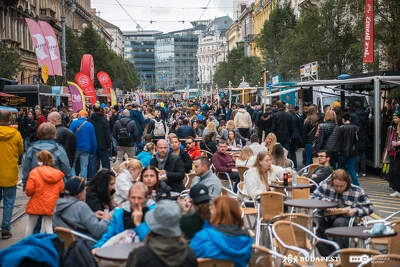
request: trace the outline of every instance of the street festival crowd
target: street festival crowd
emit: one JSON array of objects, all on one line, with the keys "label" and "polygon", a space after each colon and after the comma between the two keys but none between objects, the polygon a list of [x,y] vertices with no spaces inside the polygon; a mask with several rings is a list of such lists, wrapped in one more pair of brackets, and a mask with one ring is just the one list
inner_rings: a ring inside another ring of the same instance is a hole
[{"label": "street festival crowd", "polygon": [[[290,198],[290,193],[272,188],[273,183],[295,183],[299,161],[305,166],[316,163],[317,167],[303,174],[312,184],[310,198],[338,203],[336,208],[330,208],[327,212],[344,211],[338,215],[325,215],[320,209],[315,215],[313,227],[318,237],[329,239],[324,231],[333,227],[348,226],[351,218],[363,218],[373,213],[374,206],[357,179],[366,175],[365,156],[369,143],[365,125],[370,118],[367,110],[357,101],[343,109],[338,101],[324,108],[324,113],[320,113],[314,104],[304,103],[301,114],[298,108],[279,101],[265,107],[256,103],[235,103],[230,107],[224,102],[165,99],[147,100],[116,105],[96,103],[92,108],[74,113],[66,107],[45,108],[37,106],[32,110],[21,109],[18,117],[13,119],[8,111],[0,110],[0,149],[1,153],[0,198],[3,204],[2,239],[12,238],[11,220],[18,185],[30,199],[25,207],[28,216],[24,239],[0,252],[0,266],[60,266],[61,258],[57,260],[54,229],[61,227],[73,230],[91,238],[80,238],[66,250],[66,256],[73,257],[76,245],[81,250],[88,250],[87,259],[93,257],[94,263],[101,261],[96,255],[96,250],[122,243],[142,243],[126,258],[126,266],[197,266],[199,258],[207,258],[233,261],[235,266],[246,266],[252,257],[255,228],[244,223],[244,211],[250,207],[257,208],[260,203],[259,196],[266,192],[284,193],[286,198]],[[390,160],[392,169],[388,178],[393,197],[400,197],[400,132],[399,113],[390,109],[382,112],[387,132],[385,154]],[[319,256],[328,256],[339,247],[321,243],[317,243]],[[342,249],[349,246],[349,238],[334,237],[333,241]],[[265,241],[264,246],[285,255],[286,251]],[[302,158],[297,160],[296,151],[302,149]],[[22,183],[19,183],[19,168],[22,168]],[[289,213],[291,208],[284,206],[284,212]],[[243,167],[247,170],[244,174],[238,171]],[[32,265],[37,262],[49,265]]]}]

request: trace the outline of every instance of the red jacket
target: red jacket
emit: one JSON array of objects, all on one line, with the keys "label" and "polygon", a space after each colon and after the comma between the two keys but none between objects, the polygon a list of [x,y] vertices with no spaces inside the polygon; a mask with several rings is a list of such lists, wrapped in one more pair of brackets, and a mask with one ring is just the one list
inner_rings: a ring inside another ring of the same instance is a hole
[{"label": "red jacket", "polygon": [[46,118],[42,115],[41,114],[37,120],[37,127],[39,127],[42,123],[46,123],[47,122]]},{"label": "red jacket", "polygon": [[63,191],[64,187],[63,176],[64,178],[64,173],[59,170],[52,167],[46,166],[38,166],[29,173],[29,177],[26,186],[26,195],[31,197],[28,202],[26,209],[27,214],[36,215],[41,215],[50,216],[53,214],[56,204],[56,202],[59,198],[59,194]]},{"label": "red jacket", "polygon": [[195,147],[194,145],[193,149],[187,151],[191,158],[193,160],[198,157],[201,156],[201,153],[199,149],[199,145],[198,142],[195,142]]},{"label": "red jacket", "polygon": [[236,164],[234,160],[230,154],[226,153],[215,152],[213,157],[212,160],[213,164],[217,171],[218,172],[232,172],[232,169],[236,168]]}]

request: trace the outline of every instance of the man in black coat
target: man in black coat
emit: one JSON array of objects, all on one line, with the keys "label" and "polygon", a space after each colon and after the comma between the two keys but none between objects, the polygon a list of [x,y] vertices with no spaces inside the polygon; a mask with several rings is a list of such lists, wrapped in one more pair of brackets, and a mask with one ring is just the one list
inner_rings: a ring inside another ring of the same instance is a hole
[{"label": "man in black coat", "polygon": [[[116,166],[119,166],[126,153],[129,158],[133,158],[135,154],[134,153],[134,146],[135,142],[138,137],[138,130],[135,121],[130,119],[130,113],[128,109],[122,111],[122,116],[120,120],[116,121],[112,133],[113,138],[117,141],[117,157]],[[126,129],[130,135],[130,139],[128,143],[122,143],[122,140],[119,140],[121,129],[122,126],[126,126]]]},{"label": "man in black coat", "polygon": [[110,169],[110,158],[109,160],[110,155],[109,153],[111,149],[111,138],[109,126],[109,123],[105,116],[100,112],[101,110],[100,104],[94,104],[93,109],[94,113],[87,119],[94,127],[95,132],[96,136],[97,146],[97,153],[90,158],[90,177],[94,176],[99,168],[99,161],[101,161],[102,168]]},{"label": "man in black coat", "polygon": [[190,136],[195,137],[196,135],[194,128],[188,125],[189,123],[188,119],[183,119],[183,125],[182,125],[178,128],[177,135],[180,139],[185,139]]},{"label": "man in black coat", "polygon": [[275,134],[277,138],[277,142],[279,142],[289,153],[288,152],[288,157],[290,157],[291,153],[290,145],[291,139],[293,132],[292,119],[290,114],[286,112],[285,113],[284,107],[285,107],[283,102],[279,100],[276,104],[278,110],[273,116],[271,131]]},{"label": "man in black coat", "polygon": [[168,144],[165,139],[162,139],[157,142],[156,149],[157,147],[157,152],[151,160],[150,165],[154,166],[160,170],[159,175],[161,179],[165,179],[167,185],[171,187],[173,191],[181,193],[185,188],[182,182],[185,176],[185,170],[184,165],[180,157],[176,156],[169,152]]},{"label": "man in black coat", "polygon": [[64,126],[63,127],[61,115],[57,112],[53,112],[48,115],[47,121],[51,123],[56,126],[56,141],[63,146],[67,154],[69,161],[71,167],[72,167],[74,162],[76,151],[76,138],[74,133]]}]

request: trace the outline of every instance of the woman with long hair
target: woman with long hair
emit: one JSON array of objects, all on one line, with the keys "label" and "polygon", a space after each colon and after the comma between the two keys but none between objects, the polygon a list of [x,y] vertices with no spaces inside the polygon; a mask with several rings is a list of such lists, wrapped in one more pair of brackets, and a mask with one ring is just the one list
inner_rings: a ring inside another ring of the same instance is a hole
[{"label": "woman with long hair", "polygon": [[170,143],[172,151],[172,154],[181,157],[182,160],[185,168],[185,172],[188,173],[191,171],[193,162],[189,154],[185,150],[181,148],[181,143],[178,137],[174,136],[173,135],[170,139]]},{"label": "woman with long hair", "polygon": [[210,132],[214,132],[218,138],[218,135],[219,137],[216,126],[214,122],[210,122],[210,124],[209,122],[203,132],[203,140],[204,142],[204,137],[210,133]]},{"label": "woman with long hair", "polygon": [[246,143],[246,139],[242,136],[237,128],[235,128],[235,125],[233,120],[229,120],[226,124],[226,127],[224,131],[222,132],[221,139],[226,140],[228,140],[229,131],[232,130],[234,131],[236,136],[241,139],[244,144]]},{"label": "woman with long hair", "polygon": [[169,200],[162,200],[157,203],[156,207],[152,210],[147,212],[144,220],[150,230],[144,242],[144,246],[134,249],[129,255],[126,265],[128,267],[145,267],[149,266],[160,267],[176,266],[191,267],[197,267],[198,265],[195,254],[188,244],[184,237],[180,228],[181,212],[179,206],[175,203]]},{"label": "woman with long hair", "polygon": [[[204,137],[204,142],[201,142],[200,147],[203,150],[205,150],[213,154],[216,152],[217,152],[218,148],[217,149],[218,144],[215,140],[216,135],[215,134],[214,132],[210,132],[209,134]],[[210,154],[209,157],[211,156]]]},{"label": "woman with long hair", "polygon": [[256,159],[256,157],[253,152],[251,148],[248,146],[244,146],[239,156],[236,160],[236,167],[242,166],[253,167],[255,163]]},{"label": "woman with long hair", "polygon": [[129,159],[124,162],[120,164],[119,168],[120,172],[116,178],[114,199],[117,205],[119,205],[124,202],[128,200],[129,191],[133,183],[138,179],[141,172],[143,168],[140,161],[136,159]]},{"label": "woman with long hair", "polygon": [[312,163],[312,159],[313,155],[312,146],[315,140],[315,136],[318,128],[319,121],[317,108],[314,106],[310,106],[308,109],[307,117],[304,123],[302,135],[302,143],[304,146],[306,153],[306,166],[310,165]]},{"label": "woman with long hair", "polygon": [[181,124],[180,124],[178,120],[174,122],[170,128],[168,134],[174,133],[175,135],[177,132],[177,131]]},{"label": "woman with long hair", "polygon": [[272,149],[271,153],[272,159],[272,163],[277,166],[284,168],[292,167],[291,161],[288,159],[287,158],[284,153],[284,149],[282,145],[278,143]]},{"label": "woman with long hair", "polygon": [[266,136],[265,140],[264,145],[267,149],[268,152],[272,152],[272,148],[277,144],[277,138],[275,134],[274,133],[270,133]]},{"label": "woman with long hair", "polygon": [[150,166],[145,167],[142,171],[140,177],[140,181],[144,183],[148,188],[149,196],[150,194],[153,198],[153,191],[155,191],[155,198],[157,198],[152,200],[156,201],[156,202],[161,199],[168,199],[172,198],[170,193],[172,190],[165,182],[159,179],[158,171],[155,167],[150,165]]},{"label": "woman with long hair", "polygon": [[115,201],[113,196],[115,192],[115,174],[111,171],[107,169],[103,169],[96,173],[94,178],[90,180],[89,184],[87,189],[86,202],[93,212],[100,211],[107,209],[110,211],[113,210],[116,205]]},{"label": "woman with long hair", "polygon": [[223,132],[226,128],[226,122],[225,120],[222,120],[221,119],[220,124],[218,128],[218,133],[221,137]]},{"label": "woman with long hair", "polygon": [[271,153],[267,152],[260,152],[257,156],[257,158],[253,168],[248,172],[244,181],[244,193],[248,195],[252,198],[254,198],[258,195],[263,192],[270,191],[269,185],[272,181],[283,180],[283,175],[285,170],[281,167],[273,165]]},{"label": "woman with long hair", "polygon": [[336,113],[332,110],[328,110],[325,115],[324,122],[320,127],[318,136],[317,151],[326,150],[331,151],[330,164],[335,171],[338,158],[339,146],[340,127],[337,124]]},{"label": "woman with long hair", "polygon": [[202,132],[200,128],[199,127],[197,120],[193,122],[192,125],[193,129],[194,129],[196,134],[195,138],[202,137]]},{"label": "woman with long hair", "polygon": [[237,137],[235,131],[231,130],[229,130],[228,135],[228,137],[227,141],[229,149],[236,148],[242,148],[242,143],[241,139]]},{"label": "woman with long hair", "polygon": [[213,204],[210,208],[211,215],[210,224],[205,222],[203,229],[196,233],[190,244],[191,248],[195,251],[197,258],[210,258],[220,260],[229,260],[234,262],[236,267],[246,267],[251,257],[253,240],[244,228],[244,222],[241,216],[242,212],[236,199],[231,198],[228,196],[218,196],[213,200]]}]

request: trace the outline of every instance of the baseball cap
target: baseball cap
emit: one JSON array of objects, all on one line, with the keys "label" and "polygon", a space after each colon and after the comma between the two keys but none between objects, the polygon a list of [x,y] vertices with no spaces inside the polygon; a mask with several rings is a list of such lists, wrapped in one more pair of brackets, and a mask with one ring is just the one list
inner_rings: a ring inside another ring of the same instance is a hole
[{"label": "baseball cap", "polygon": [[88,112],[85,110],[80,110],[78,114],[82,116],[83,116],[87,117],[88,116]]},{"label": "baseball cap", "polygon": [[393,117],[397,116],[395,117],[400,117],[400,112],[394,112],[393,115]]},{"label": "baseball cap", "polygon": [[196,205],[201,203],[203,202],[210,201],[211,199],[210,195],[209,197],[209,192],[208,187],[202,184],[195,184],[190,190],[190,196],[193,201]]}]

